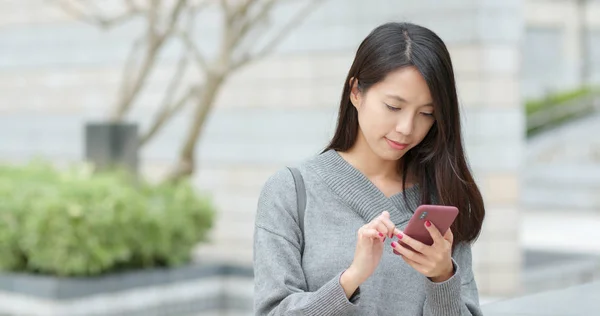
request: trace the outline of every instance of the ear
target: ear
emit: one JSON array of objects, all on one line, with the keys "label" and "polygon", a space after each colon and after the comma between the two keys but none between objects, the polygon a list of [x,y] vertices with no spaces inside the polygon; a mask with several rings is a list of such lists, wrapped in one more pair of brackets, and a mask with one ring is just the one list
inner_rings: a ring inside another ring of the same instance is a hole
[{"label": "ear", "polygon": [[350,100],[354,107],[358,109],[361,103],[362,99],[362,94],[358,87],[358,80],[357,80],[353,77],[349,79],[350,91]]}]

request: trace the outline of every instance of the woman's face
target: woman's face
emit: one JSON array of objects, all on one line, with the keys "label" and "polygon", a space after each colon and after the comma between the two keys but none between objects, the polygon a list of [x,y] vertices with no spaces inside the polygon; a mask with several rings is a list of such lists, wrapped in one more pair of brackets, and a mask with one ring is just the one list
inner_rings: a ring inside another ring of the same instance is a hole
[{"label": "woman's face", "polygon": [[407,152],[419,144],[425,137],[435,122],[433,115],[434,108],[430,91],[424,79],[415,67],[405,67],[394,71],[387,75],[384,80],[370,87],[366,93],[361,93],[356,84],[352,87],[351,101],[358,111],[359,131],[362,135],[358,135],[359,139],[362,138],[376,155],[385,160],[398,160]]}]

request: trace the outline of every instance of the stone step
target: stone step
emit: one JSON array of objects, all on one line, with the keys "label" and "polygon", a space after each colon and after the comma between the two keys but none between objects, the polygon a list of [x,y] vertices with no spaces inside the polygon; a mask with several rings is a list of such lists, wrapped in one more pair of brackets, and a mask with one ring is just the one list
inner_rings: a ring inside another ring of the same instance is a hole
[{"label": "stone step", "polygon": [[522,274],[522,282],[524,294],[560,289],[576,285],[588,283],[596,280],[600,280],[600,256],[596,256],[587,254],[574,254],[553,252],[536,250],[528,250],[524,252],[524,270]]}]

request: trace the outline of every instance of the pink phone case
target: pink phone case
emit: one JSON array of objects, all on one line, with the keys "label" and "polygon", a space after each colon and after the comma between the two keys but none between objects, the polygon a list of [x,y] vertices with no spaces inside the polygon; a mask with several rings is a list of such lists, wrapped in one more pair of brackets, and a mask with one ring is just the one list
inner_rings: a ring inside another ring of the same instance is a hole
[{"label": "pink phone case", "polygon": [[[425,226],[425,221],[429,220],[431,222],[436,226],[442,235],[444,235],[450,227],[458,214],[458,210],[455,206],[433,205],[420,205],[417,209],[404,230],[404,234],[405,234],[427,245],[433,245],[433,240],[429,232]],[[400,244],[405,247],[412,250],[412,248],[400,241]]]}]

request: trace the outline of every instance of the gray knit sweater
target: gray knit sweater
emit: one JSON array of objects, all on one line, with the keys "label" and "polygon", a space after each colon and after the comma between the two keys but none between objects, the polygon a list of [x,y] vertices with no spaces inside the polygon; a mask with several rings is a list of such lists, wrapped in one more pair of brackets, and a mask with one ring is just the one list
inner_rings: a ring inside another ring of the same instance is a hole
[{"label": "gray knit sweater", "polygon": [[384,253],[378,267],[370,278],[362,284],[351,299],[347,299],[339,281],[341,273],[351,264],[354,254],[357,229],[385,211],[389,211],[391,220],[402,231],[419,203],[418,187],[414,186],[406,190],[406,201],[401,193],[388,198],[360,172],[348,163],[333,149],[302,163],[298,168],[304,177],[307,197],[305,220],[305,243],[304,256],[299,255],[302,236],[298,222],[297,202],[293,178],[289,170],[283,168],[268,179],[259,197],[254,236],[255,315],[381,315],[424,316],[481,315],[477,287],[473,276],[470,244],[460,244],[454,249],[453,256],[456,272],[452,278],[442,283],[434,283],[413,269],[391,250],[389,237],[385,243]]}]

